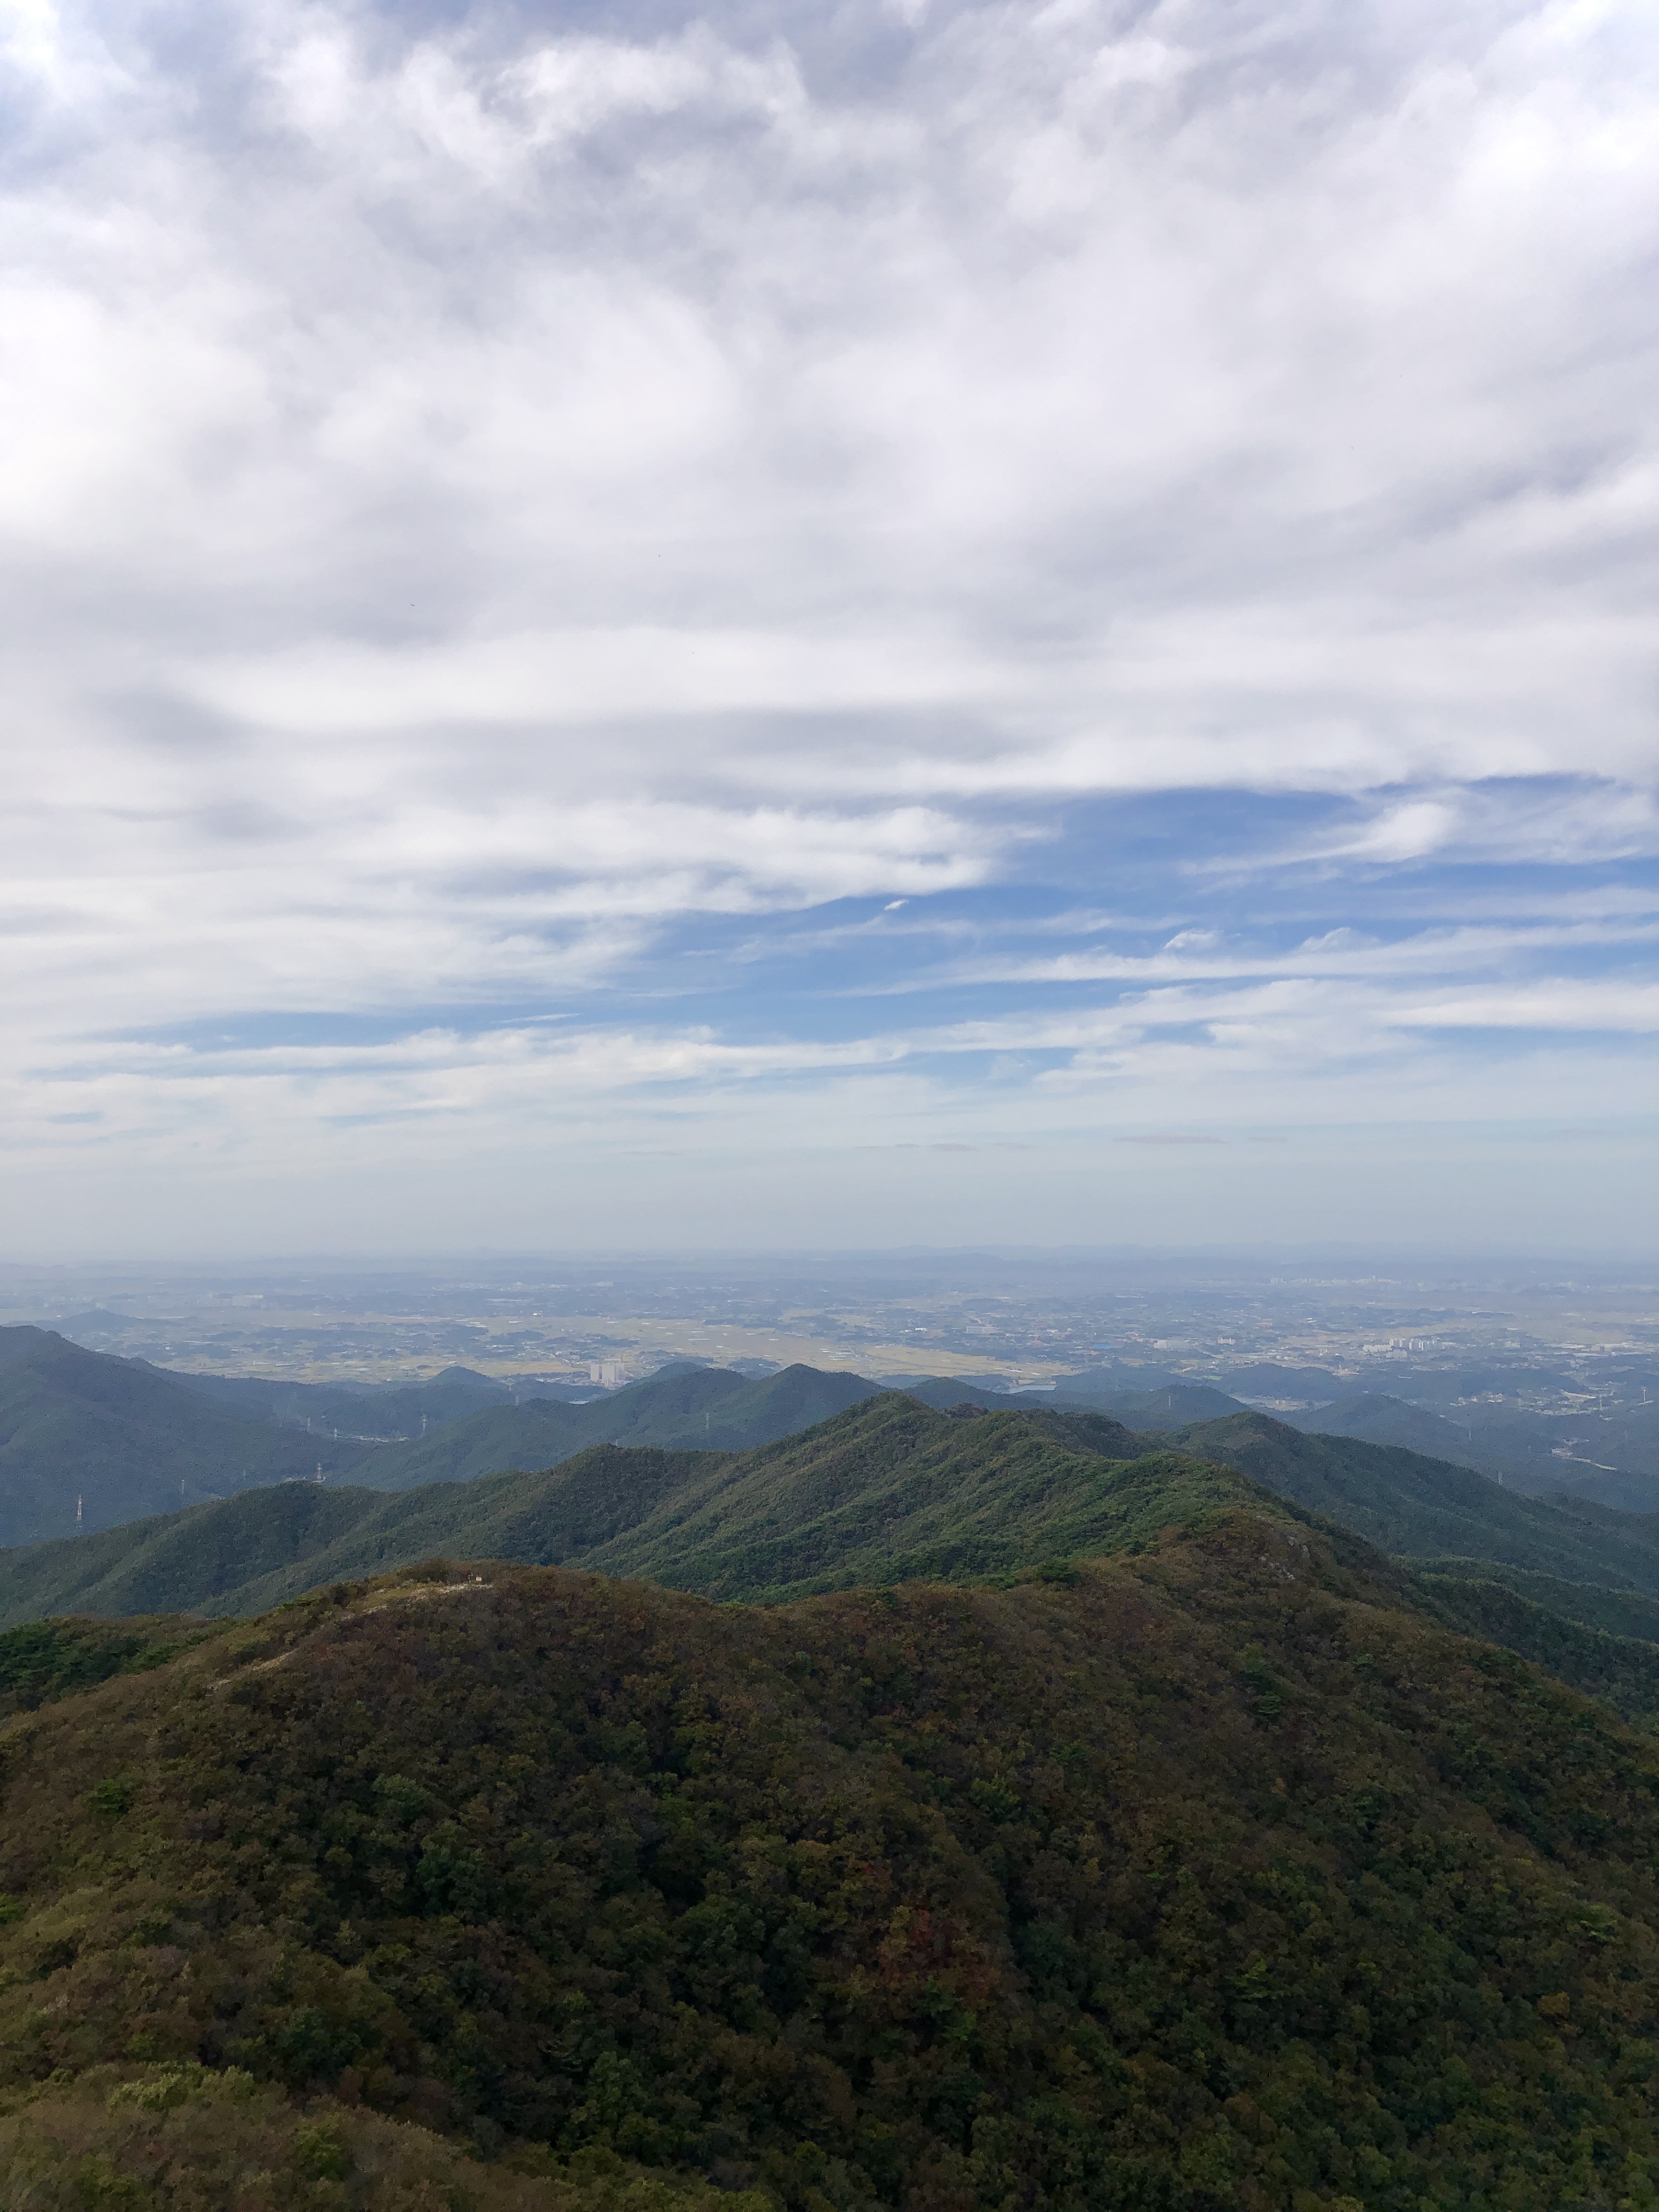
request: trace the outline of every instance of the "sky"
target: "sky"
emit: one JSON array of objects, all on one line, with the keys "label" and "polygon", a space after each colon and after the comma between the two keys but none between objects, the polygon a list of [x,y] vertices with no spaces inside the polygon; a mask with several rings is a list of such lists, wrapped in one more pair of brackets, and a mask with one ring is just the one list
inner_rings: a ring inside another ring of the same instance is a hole
[{"label": "sky", "polygon": [[1636,1253],[1655,1240],[1658,969],[1659,17],[1598,0],[766,0],[573,7],[7,2],[0,15],[0,572],[9,832],[1,907],[0,1193],[7,1245],[27,1256],[275,1252],[1319,1241]]}]

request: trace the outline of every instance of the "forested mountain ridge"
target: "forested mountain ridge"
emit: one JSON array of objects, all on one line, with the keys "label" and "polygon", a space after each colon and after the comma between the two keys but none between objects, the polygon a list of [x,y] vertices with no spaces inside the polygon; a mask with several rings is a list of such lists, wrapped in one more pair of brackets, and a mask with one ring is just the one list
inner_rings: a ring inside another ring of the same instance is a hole
[{"label": "forested mountain ridge", "polygon": [[[1455,1576],[1516,1572],[1659,1597],[1659,1522],[1575,1501],[1536,1499],[1505,1491],[1477,1474],[1394,1449],[1299,1432],[1259,1413],[1240,1413],[1160,1435],[1131,1432],[1103,1414],[1056,1409],[938,1412],[901,1393],[876,1393],[812,1428],[743,1455],[592,1446],[550,1468],[392,1493],[294,1484],[83,1538],[17,1551],[0,1558],[0,1626],[59,1612],[256,1611],[327,1581],[383,1571],[433,1552],[582,1564],[747,1601],[922,1575],[957,1579],[1014,1570],[1036,1559],[1117,1548],[1200,1502],[1237,1502],[1246,1492],[1225,1468],[1403,1558],[1431,1560]],[[1623,1634],[1642,1626],[1595,1601],[1572,1617]],[[1547,1590],[1518,1592],[1555,1606]]]},{"label": "forested mountain ridge", "polygon": [[634,1575],[724,1599],[773,1601],[866,1583],[939,1577],[956,1579],[1012,1571],[1042,1558],[1118,1548],[1173,1522],[1242,1495],[1237,1480],[1192,1456],[1158,1450],[1146,1456],[1141,1440],[1103,1417],[1012,1412],[944,1415],[901,1394],[885,1394],[799,1435],[708,1469],[628,1529],[581,1557],[598,1571]]},{"label": "forested mountain ridge", "polygon": [[[421,1384],[343,1389],[257,1378],[180,1374],[82,1348],[46,1331],[0,1331],[0,1542],[33,1542],[73,1529],[76,1498],[84,1499],[84,1529],[106,1528],[201,1499],[314,1473],[390,1491],[475,1480],[514,1468],[546,1468],[597,1443],[744,1452],[799,1432],[888,1389],[859,1376],[793,1366],[759,1379],[694,1364],[671,1365],[627,1388],[581,1401],[569,1394],[522,1395],[507,1383],[459,1368]],[[1006,1394],[947,1377],[914,1380],[908,1393],[939,1411],[965,1403],[997,1413],[1098,1413],[1134,1430],[1180,1433],[1246,1410],[1223,1392],[1161,1375],[1157,1388],[1126,1393],[1117,1370],[1062,1377],[1054,1392]],[[1353,1401],[1352,1425],[1441,1435],[1434,1418],[1387,1401]],[[1644,1501],[1643,1477],[1604,1475],[1624,1504]],[[1297,1419],[1304,1429],[1336,1429],[1340,1407]],[[1451,1529],[1428,1540],[1433,1550],[1457,1547]],[[1585,1485],[1560,1461],[1561,1480],[1583,1495]],[[1529,1461],[1525,1474],[1534,1489],[1543,1480]]]},{"label": "forested mountain ridge", "polygon": [[474,1370],[453,1365],[422,1381],[344,1384],[295,1382],[284,1377],[232,1376],[157,1368],[152,1371],[167,1374],[196,1394],[246,1418],[304,1429],[306,1432],[327,1437],[334,1431],[356,1441],[405,1440],[495,1405],[512,1405],[515,1394],[512,1387]]},{"label": "forested mountain ridge", "polygon": [[[1650,2084],[1659,2011],[1659,1756],[1525,1663],[1406,1610],[1383,1564],[1281,1515],[1228,1505],[1138,1553],[1000,1590],[913,1584],[753,1610],[561,1569],[440,1566],[323,1594],[4,1724],[0,1851],[0,2090],[50,2089],[0,2136],[9,2173],[60,2172],[78,2195],[29,2203],[102,2203],[193,2126],[202,2147],[269,2130],[270,2170],[336,2182],[328,2201],[379,2208],[375,2113],[439,2128],[485,2152],[474,2202],[545,2202],[503,2160],[620,2157],[751,2190],[793,2212],[1144,2206],[1168,2212],[1420,2212],[1421,2206],[1654,2206],[1659,2164]],[[404,2160],[453,2158],[409,2133]]]},{"label": "forested mountain ridge", "polygon": [[0,1560],[0,1626],[58,1612],[256,1611],[325,1582],[380,1571],[437,1550],[532,1561],[576,1561],[748,1598],[777,1594],[778,1578],[890,1582],[919,1571],[965,1575],[1012,1569],[1060,1550],[1114,1546],[1249,1491],[1234,1477],[1168,1451],[1124,1467],[1111,1455],[1137,1454],[1139,1441],[1102,1416],[998,1413],[964,1419],[940,1414],[897,1394],[882,1393],[801,1435],[744,1455],[596,1445],[550,1469],[396,1493],[292,1485],[78,1541],[38,1547]]},{"label": "forested mountain ridge", "polygon": [[1577,1453],[1564,1456],[1555,1448],[1563,1432],[1564,1421],[1502,1410],[1479,1423],[1457,1421],[1386,1395],[1353,1393],[1314,1410],[1287,1414],[1285,1418],[1297,1428],[1388,1443],[1476,1468],[1509,1486],[1535,1494],[1570,1494],[1634,1512],[1659,1510],[1659,1468],[1650,1437],[1643,1437],[1636,1408],[1612,1419],[1582,1413],[1573,1419],[1572,1428],[1589,1427],[1591,1436],[1578,1440]]}]

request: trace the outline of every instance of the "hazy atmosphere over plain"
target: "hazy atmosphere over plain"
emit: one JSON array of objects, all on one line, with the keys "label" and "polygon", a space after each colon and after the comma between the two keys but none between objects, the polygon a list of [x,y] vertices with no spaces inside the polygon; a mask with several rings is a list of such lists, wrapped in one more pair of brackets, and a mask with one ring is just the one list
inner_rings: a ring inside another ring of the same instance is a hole
[{"label": "hazy atmosphere over plain", "polygon": [[4,921],[6,1213],[20,1249],[201,1252],[599,1243],[1389,1238],[1636,1249],[1654,1237],[1659,286],[1659,23],[1636,5],[1232,3],[501,8],[14,4],[4,19],[0,519],[10,827]]}]

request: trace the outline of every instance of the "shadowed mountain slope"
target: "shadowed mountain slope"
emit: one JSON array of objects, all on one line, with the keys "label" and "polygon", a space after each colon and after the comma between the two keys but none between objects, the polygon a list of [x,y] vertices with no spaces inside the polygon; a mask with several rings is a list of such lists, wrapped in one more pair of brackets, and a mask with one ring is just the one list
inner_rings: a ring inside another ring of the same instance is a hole
[{"label": "shadowed mountain slope", "polygon": [[21,1327],[0,1329],[0,1544],[15,1545],[68,1534],[75,1528],[77,1496],[83,1501],[83,1528],[92,1531],[168,1509],[201,1495],[312,1474],[319,1462],[331,1473],[352,1464],[361,1453],[222,1412],[162,1370],[83,1349],[51,1331]]},{"label": "shadowed mountain slope", "polygon": [[1449,1626],[1516,1653],[1651,1733],[1659,1732],[1659,1644],[1645,1638],[1611,1634],[1520,1595],[1503,1583],[1479,1573],[1457,1577],[1419,1571],[1413,1578],[1419,1598]]},{"label": "shadowed mountain slope", "polygon": [[1411,1570],[1415,1576],[1436,1575],[1495,1583],[1555,1613],[1620,1638],[1638,1638],[1659,1645],[1659,1599],[1630,1589],[1565,1580],[1560,1577],[1494,1561],[1432,1555],[1413,1559]]},{"label": "shadowed mountain slope", "polygon": [[1389,1443],[1474,1468],[1510,1486],[1534,1494],[1565,1493],[1635,1513],[1659,1510],[1659,1432],[1644,1432],[1649,1409],[1628,1407],[1609,1417],[1583,1410],[1573,1416],[1549,1418],[1510,1407],[1475,1406],[1449,1417],[1382,1394],[1350,1395],[1313,1411],[1285,1413],[1289,1424],[1312,1432],[1346,1434],[1365,1441]]},{"label": "shadowed mountain slope", "polygon": [[246,2202],[367,2206],[375,2115],[445,2129],[489,2156],[473,2188],[450,2169],[413,2206],[493,2205],[514,2160],[647,2160],[661,2172],[709,2175],[788,2211],[1280,2212],[1650,2204],[1659,2160],[1650,2082],[1659,2004],[1659,1760],[1652,1746],[1522,1661],[1402,1607],[1385,1564],[1273,1512],[1226,1505],[1133,1557],[1090,1562],[1064,1584],[857,1591],[764,1611],[557,1569],[480,1565],[337,1589],[5,1723],[0,1854],[0,2094],[43,2099],[0,2122],[5,2173],[73,2184],[30,2205],[171,2203],[145,2176],[215,2157],[293,2096],[307,2128],[258,2153],[302,2193]]},{"label": "shadowed mountain slope", "polygon": [[1454,1554],[1577,1581],[1634,1589],[1659,1597],[1659,1515],[1632,1515],[1571,1497],[1536,1498],[1505,1489],[1478,1472],[1395,1448],[1338,1436],[1310,1435],[1255,1412],[1190,1425],[1170,1432],[1169,1441],[1179,1449],[1224,1461],[1277,1493],[1353,1529],[1388,1553],[1409,1556]]}]

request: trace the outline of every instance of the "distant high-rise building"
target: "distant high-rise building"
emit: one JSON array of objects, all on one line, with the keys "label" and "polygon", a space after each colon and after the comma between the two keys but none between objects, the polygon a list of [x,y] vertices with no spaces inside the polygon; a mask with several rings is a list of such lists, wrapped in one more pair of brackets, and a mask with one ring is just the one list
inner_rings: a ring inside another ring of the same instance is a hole
[{"label": "distant high-rise building", "polygon": [[614,1389],[621,1386],[624,1379],[623,1364],[620,1359],[605,1359],[601,1363],[600,1381],[605,1389]]}]

